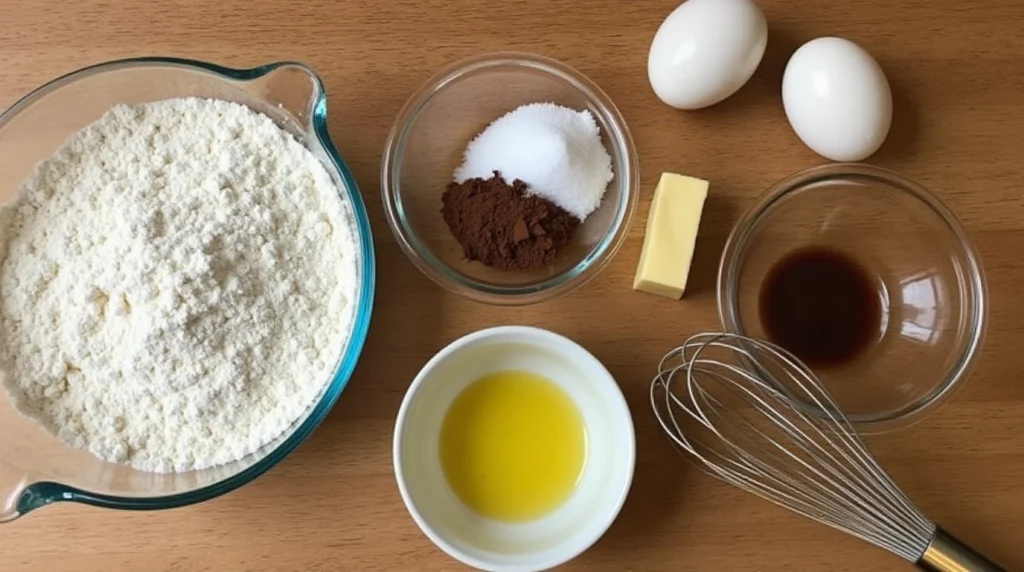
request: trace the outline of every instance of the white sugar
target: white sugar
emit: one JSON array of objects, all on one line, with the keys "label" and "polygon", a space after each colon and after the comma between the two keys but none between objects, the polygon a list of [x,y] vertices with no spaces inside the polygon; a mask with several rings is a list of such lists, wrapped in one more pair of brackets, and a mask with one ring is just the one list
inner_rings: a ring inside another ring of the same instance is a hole
[{"label": "white sugar", "polygon": [[555,203],[582,221],[600,206],[604,194],[613,176],[610,156],[601,142],[600,130],[592,114],[587,110],[579,111],[550,103],[534,103],[519,107],[494,121],[468,145],[462,165],[455,171],[454,179],[458,184],[472,178],[490,178],[497,170],[507,183],[518,179],[527,184],[531,192]]}]

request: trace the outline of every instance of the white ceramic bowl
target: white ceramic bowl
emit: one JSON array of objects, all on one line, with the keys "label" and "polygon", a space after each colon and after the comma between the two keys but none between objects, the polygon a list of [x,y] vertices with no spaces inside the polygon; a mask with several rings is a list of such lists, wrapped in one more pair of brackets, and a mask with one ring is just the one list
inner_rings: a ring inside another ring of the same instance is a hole
[{"label": "white ceramic bowl", "polygon": [[[632,418],[618,385],[601,363],[581,346],[560,335],[533,327],[506,326],[478,331],[457,340],[435,355],[416,376],[401,405],[394,434],[394,460],[396,476],[402,498],[417,524],[434,543],[451,556],[468,565],[492,572],[520,572],[546,570],[572,559],[596,542],[616,518],[629,490],[633,476],[635,457],[635,439]],[[502,523],[479,516],[461,502],[447,484],[440,465],[439,439],[442,422],[454,398],[468,385],[488,373],[512,369],[532,371],[559,385],[575,402],[583,418],[587,433],[587,461],[574,495],[552,513],[527,523]]]}]

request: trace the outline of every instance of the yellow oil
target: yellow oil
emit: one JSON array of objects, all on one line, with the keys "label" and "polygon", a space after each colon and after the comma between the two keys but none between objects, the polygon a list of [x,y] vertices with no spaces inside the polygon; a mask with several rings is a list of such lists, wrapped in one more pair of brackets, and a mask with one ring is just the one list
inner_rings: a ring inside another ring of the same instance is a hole
[{"label": "yellow oil", "polygon": [[456,495],[468,506],[480,515],[501,521],[518,522],[533,520],[554,510],[570,497],[580,478],[586,461],[586,431],[580,413],[571,398],[553,382],[542,376],[525,371],[509,370],[487,375],[472,383],[455,398],[441,425],[440,458],[445,477]]}]

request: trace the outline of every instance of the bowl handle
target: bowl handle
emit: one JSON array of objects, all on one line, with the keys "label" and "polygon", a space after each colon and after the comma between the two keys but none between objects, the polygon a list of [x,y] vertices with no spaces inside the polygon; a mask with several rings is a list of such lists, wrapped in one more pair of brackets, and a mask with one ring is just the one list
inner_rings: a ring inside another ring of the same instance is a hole
[{"label": "bowl handle", "polygon": [[313,119],[319,107],[323,105],[325,98],[323,85],[319,77],[311,68],[299,63],[286,62],[267,66],[265,73],[248,82],[244,87],[268,106],[261,111],[276,121],[279,125],[300,138],[304,138],[314,134]]},{"label": "bowl handle", "polygon": [[0,461],[0,523],[10,522],[28,511],[23,509],[25,494],[32,483],[27,474],[10,466],[6,462]]}]

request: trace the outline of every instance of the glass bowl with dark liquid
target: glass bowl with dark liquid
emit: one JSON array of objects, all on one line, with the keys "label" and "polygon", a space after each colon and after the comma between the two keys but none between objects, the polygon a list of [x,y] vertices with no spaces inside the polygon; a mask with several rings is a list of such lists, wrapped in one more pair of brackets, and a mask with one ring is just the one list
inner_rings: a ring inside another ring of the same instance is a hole
[{"label": "glass bowl with dark liquid", "polygon": [[857,428],[863,432],[879,432],[904,427],[934,409],[965,379],[978,353],[984,331],[987,306],[984,275],[976,250],[959,221],[941,202],[921,186],[893,172],[864,164],[831,164],[802,171],[773,186],[737,223],[723,252],[718,281],[718,302],[721,321],[725,330],[772,341],[792,352],[816,373]]}]

